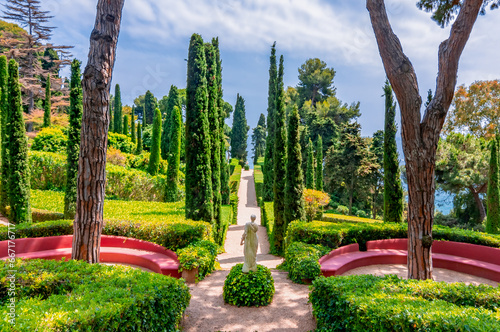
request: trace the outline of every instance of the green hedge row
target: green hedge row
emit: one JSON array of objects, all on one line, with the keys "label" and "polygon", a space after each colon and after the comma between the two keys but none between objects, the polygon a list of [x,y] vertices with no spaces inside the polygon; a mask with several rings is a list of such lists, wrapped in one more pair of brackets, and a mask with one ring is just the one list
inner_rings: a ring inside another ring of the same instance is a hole
[{"label": "green hedge row", "polygon": [[344,277],[320,277],[314,281],[310,299],[317,322],[317,331],[458,331],[474,331],[481,332],[498,331],[500,324],[500,289],[484,285],[476,286],[459,283],[448,284],[443,282],[408,280],[400,279],[393,275],[378,277],[370,275],[360,275]]},{"label": "green hedge row", "polygon": [[218,246],[213,242],[205,240],[195,242],[184,248],[177,251],[180,266],[179,273],[183,270],[190,270],[198,267],[197,279],[202,280],[209,274],[215,270],[215,264],[218,250]]},{"label": "green hedge row", "polygon": [[[189,289],[183,281],[159,274],[143,272],[139,269],[121,266],[110,266],[98,264],[89,264],[81,261],[25,260],[17,260],[13,263],[5,262],[0,272],[0,301],[2,305],[2,320],[0,320],[0,330],[25,332],[38,331],[177,331],[179,324],[190,301]],[[15,326],[9,322],[10,309],[8,305],[11,297],[8,293],[11,283],[8,270],[15,270],[15,280],[13,286],[15,290]]]},{"label": "green hedge row", "polygon": [[264,182],[264,180],[262,170],[262,165],[264,161],[264,158],[259,158],[259,159],[256,165],[254,165],[254,178],[257,201],[257,202],[260,207],[262,203],[261,201],[262,197],[262,193]]},{"label": "green hedge row", "polygon": [[231,224],[237,224],[238,205],[239,203],[238,192],[241,179],[242,166],[239,163],[238,159],[233,158],[230,163],[231,175],[229,180],[230,196],[230,204],[233,210],[233,219]]},{"label": "green hedge row", "polygon": [[267,231],[269,241],[271,245],[271,252],[273,249],[272,244],[274,243],[272,235],[273,231],[274,223],[274,206],[273,202],[261,202],[263,203],[260,208],[261,212],[261,222],[262,226],[265,226]]},{"label": "green hedge row", "polygon": [[[302,242],[310,244],[319,244],[334,249],[340,246],[356,243],[360,245],[360,250],[366,250],[366,241],[396,238],[407,238],[407,224],[387,223],[348,223],[346,222],[338,223],[315,221],[309,223],[296,221],[289,224],[287,232],[286,245],[295,242]],[[433,240],[440,240],[461,242],[481,245],[500,248],[500,235],[495,235],[437,225],[433,226]]]},{"label": "green hedge row", "polygon": [[294,282],[299,283],[304,283],[308,280],[312,280],[321,275],[321,267],[318,261],[320,257],[326,255],[332,249],[319,245],[313,245],[300,242],[293,242],[286,248],[285,257],[285,261],[284,268],[288,270],[290,279]]},{"label": "green hedge row", "polygon": [[330,213],[324,213],[322,219],[322,221],[333,222],[338,223],[342,222],[357,223],[383,223],[383,221],[374,219],[364,218],[346,215]]}]

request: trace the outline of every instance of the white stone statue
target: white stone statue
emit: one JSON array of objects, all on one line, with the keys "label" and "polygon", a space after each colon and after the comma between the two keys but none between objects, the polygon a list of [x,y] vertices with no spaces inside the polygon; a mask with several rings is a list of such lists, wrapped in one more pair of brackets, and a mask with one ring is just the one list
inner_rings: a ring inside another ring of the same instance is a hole
[{"label": "white stone statue", "polygon": [[251,214],[251,222],[246,223],[244,233],[243,233],[240,245],[244,245],[244,254],[245,260],[242,268],[242,272],[247,273],[250,271],[256,271],[257,269],[256,259],[258,244],[258,238],[257,236],[258,226],[259,225],[255,224],[256,216]]}]

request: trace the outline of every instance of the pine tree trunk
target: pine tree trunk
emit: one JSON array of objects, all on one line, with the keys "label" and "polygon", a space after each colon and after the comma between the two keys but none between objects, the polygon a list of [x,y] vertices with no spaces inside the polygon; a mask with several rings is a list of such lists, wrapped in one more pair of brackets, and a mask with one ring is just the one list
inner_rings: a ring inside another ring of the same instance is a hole
[{"label": "pine tree trunk", "polygon": [[100,245],[100,238],[103,225],[103,211],[106,175],[105,171],[106,161],[107,139],[109,120],[108,108],[109,104],[109,94],[120,26],[124,0],[98,0],[97,11],[95,26],[90,38],[90,48],[88,62],[83,77],[82,85],[83,91],[83,110],[79,164],[78,187],[76,213],[74,228],[72,259],[84,260],[90,263],[99,263]]}]

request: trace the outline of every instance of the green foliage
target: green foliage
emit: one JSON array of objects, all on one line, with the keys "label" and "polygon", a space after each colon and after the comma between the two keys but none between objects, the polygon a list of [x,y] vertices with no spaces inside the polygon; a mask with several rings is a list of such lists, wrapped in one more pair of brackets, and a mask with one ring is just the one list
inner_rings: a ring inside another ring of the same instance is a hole
[{"label": "green foliage", "polygon": [[231,157],[235,158],[240,160],[240,162],[245,163],[247,159],[247,142],[249,127],[247,123],[245,111],[244,99],[238,93],[233,118],[233,123],[231,133]]},{"label": "green foliage", "polygon": [[252,140],[253,150],[254,154],[253,159],[254,164],[256,164],[259,158],[264,156],[265,152],[266,144],[266,120],[265,115],[261,113],[257,126],[253,129],[252,134]]},{"label": "green foliage", "polygon": [[263,199],[267,202],[273,201],[274,196],[274,143],[276,134],[275,131],[275,126],[277,91],[278,87],[277,83],[278,79],[278,75],[276,57],[276,42],[274,42],[271,49],[268,92],[267,125],[266,147],[265,154],[265,161],[263,169],[264,179]]},{"label": "green foliage", "polygon": [[[427,12],[432,12],[432,19],[439,25],[443,28],[445,26],[452,22],[460,9],[463,5],[463,1],[437,0],[420,0],[417,4],[418,8]],[[490,9],[496,9],[500,7],[500,0],[484,0],[480,13],[481,15],[485,14],[487,6],[490,5]]]},{"label": "green foliage", "polygon": [[128,115],[124,115],[123,118],[123,130],[122,134],[128,136],[129,132],[129,122]]},{"label": "green foliage", "polygon": [[155,112],[155,110],[157,107],[156,99],[152,93],[152,92],[148,90],[145,95],[144,100],[144,107],[143,124],[144,126],[153,124]]},{"label": "green foliage", "polygon": [[239,201],[238,193],[241,177],[242,167],[239,163],[238,159],[233,158],[230,165],[233,171],[229,180],[230,194],[230,204],[233,210],[233,219],[231,224],[237,224],[238,205]]},{"label": "green foliage", "polygon": [[[178,93],[177,86],[171,85],[168,96],[167,102],[165,108],[165,121],[163,122],[161,148],[161,154],[163,159],[168,159],[169,154],[171,150],[170,147],[170,141],[172,133],[173,128],[172,127],[172,113],[176,105],[180,110],[182,107]],[[181,122],[182,124],[182,117]]]},{"label": "green foliage", "polygon": [[[9,135],[7,135],[7,126],[9,115],[7,103],[8,93],[8,70],[7,59],[5,55],[1,55],[0,58],[0,133],[1,155],[0,172],[2,175],[0,178],[0,213],[5,214],[5,209],[9,204],[8,198],[9,172],[8,173],[9,165],[9,155],[8,148],[9,144],[8,141]],[[3,21],[0,21],[0,23],[3,27]]]},{"label": "green foliage", "polygon": [[[149,273],[133,268],[121,266],[109,266],[98,264],[89,264],[83,261],[23,260],[17,259],[13,264],[22,278],[16,278],[16,331],[114,331],[118,330],[176,331],[190,300],[189,289],[181,280],[155,273]],[[9,284],[7,266],[11,263],[5,262],[5,266],[0,273],[1,287],[6,290]],[[2,315],[6,318],[9,311],[7,292],[3,292],[0,300],[3,304]],[[11,330],[10,323],[5,319],[0,322],[1,331]]]},{"label": "green foliage", "polygon": [[287,224],[295,220],[305,220],[304,187],[302,169],[302,157],[299,139],[299,124],[300,120],[297,108],[295,105],[289,120],[288,128],[287,151],[286,180],[285,191],[284,221]]},{"label": "green foliage", "polygon": [[256,194],[257,202],[259,206],[262,206],[262,200],[264,185],[264,176],[262,170],[264,163],[263,156],[256,161],[258,162],[254,164],[254,178]]},{"label": "green foliage", "polygon": [[49,127],[51,124],[51,87],[50,74],[47,76],[46,83],[45,93],[44,110],[43,127]]},{"label": "green foliage", "polygon": [[317,322],[317,331],[471,331],[492,331],[497,329],[499,320],[498,309],[500,301],[500,289],[484,285],[475,286],[458,283],[448,284],[444,282],[409,280],[401,279],[393,275],[378,277],[370,275],[358,275],[358,276],[319,278],[314,281],[310,299]]},{"label": "green foliage", "polygon": [[317,278],[321,273],[321,267],[318,261],[321,257],[329,253],[331,249],[320,245],[312,245],[299,242],[293,242],[287,246],[285,253],[285,264],[286,268],[289,272],[289,279],[296,283],[304,283],[304,279],[309,279],[311,280]]},{"label": "green foliage", "polygon": [[120,134],[123,132],[122,127],[123,123],[122,122],[122,109],[121,94],[120,87],[117,83],[115,86],[114,105],[114,112],[113,121],[114,119],[113,130],[114,132]]},{"label": "green foliage", "polygon": [[22,108],[21,91],[19,81],[19,65],[13,58],[9,63],[9,78],[8,82],[9,90],[8,103],[9,121],[7,124],[6,131],[9,137],[9,192],[11,212],[8,219],[13,223],[31,223],[30,190],[30,171],[28,163],[28,149]]},{"label": "green foliage", "polygon": [[[384,131],[378,130],[374,133],[369,145],[369,149],[373,157],[372,161],[373,165],[373,168],[367,178],[367,187],[369,192],[368,197],[368,206],[365,205],[365,209],[370,207],[373,218],[376,218],[384,208],[384,194],[383,196],[384,180]],[[363,214],[366,211],[361,210]]]},{"label": "green foliage", "polygon": [[130,126],[131,130],[130,129],[131,135],[131,142],[135,145],[137,140],[136,139],[136,135],[135,118],[135,106],[133,106],[131,112],[131,122]]},{"label": "green foliage", "polygon": [[271,303],[275,292],[274,280],[271,274],[271,270],[261,265],[257,265],[257,271],[253,272],[243,273],[242,268],[243,264],[237,264],[232,268],[225,281],[223,289],[223,294],[224,302],[230,304],[238,306],[266,306]]},{"label": "green foliage", "polygon": [[263,202],[263,203],[261,207],[261,221],[262,225],[266,227],[269,240],[271,247],[271,252],[275,252],[273,245],[274,241],[272,240],[274,224],[274,203],[272,202]]},{"label": "green foliage", "polygon": [[67,155],[66,183],[64,216],[68,219],[74,219],[76,211],[77,189],[78,164],[79,160],[80,143],[81,121],[83,112],[81,80],[80,61],[73,59],[71,66],[70,97],[69,118],[68,143],[66,149]]},{"label": "green foliage", "polygon": [[326,63],[317,58],[309,59],[299,68],[299,82],[298,87],[299,99],[303,102],[310,99],[314,106],[318,101],[322,101],[329,96],[334,96],[336,90],[333,85],[333,81],[335,76],[335,70],[332,68],[328,68]]},{"label": "green foliage", "polygon": [[141,123],[139,123],[137,129],[137,143],[136,147],[135,154],[140,155],[143,151],[142,133]]},{"label": "green foliage", "polygon": [[161,128],[162,120],[160,110],[156,107],[154,120],[153,125],[153,130],[150,159],[149,161],[148,172],[152,175],[156,175],[158,172],[158,168],[160,163],[161,155],[160,157],[161,150],[160,152],[161,144]]},{"label": "green foliage", "polygon": [[184,248],[177,251],[178,258],[180,265],[179,272],[186,270],[198,269],[197,279],[201,281],[209,274],[215,271],[215,265],[218,248],[217,244],[207,240],[204,240],[195,242]]},{"label": "green foliage", "polygon": [[491,154],[490,157],[489,177],[488,181],[487,198],[487,210],[486,231],[489,233],[500,233],[500,205],[499,182],[499,167],[498,146],[498,142],[496,137],[490,143]]},{"label": "green foliage", "polygon": [[35,151],[56,152],[61,153],[65,153],[68,144],[68,140],[66,135],[58,128],[54,127],[48,127],[41,130],[33,140],[31,147],[31,150]]},{"label": "green foliage", "polygon": [[324,188],[323,181],[323,148],[322,137],[318,136],[316,147],[316,167],[315,172],[316,178],[315,185],[315,189],[319,191],[323,191],[323,186]]},{"label": "green foliage", "polygon": [[131,140],[131,138],[126,135],[124,135],[120,133],[116,133],[108,132],[108,147],[112,147],[117,149],[125,153],[132,153],[134,149],[134,145]]},{"label": "green foliage", "polygon": [[[28,159],[31,177],[30,182],[32,189],[51,190],[61,190],[66,188],[65,179],[66,179],[67,165],[65,155],[47,152],[30,151]],[[75,167],[78,167],[77,163]]]},{"label": "green foliage", "polygon": [[203,40],[200,35],[193,34],[189,45],[186,97],[187,106],[186,113],[186,208],[186,217],[195,220],[203,220],[211,223],[213,219],[213,201],[211,163],[211,147],[208,118],[207,109],[207,87],[206,72],[207,70]]},{"label": "green foliage", "polygon": [[306,179],[306,188],[309,189],[314,189],[315,185],[315,175],[314,177],[315,170],[314,159],[313,144],[310,138],[309,137],[309,142],[307,146],[307,158]]},{"label": "green foliage", "polygon": [[179,174],[181,142],[182,118],[181,109],[177,106],[175,106],[170,114],[172,118],[170,121],[170,132],[165,133],[166,135],[170,134],[169,145],[167,178],[166,199],[167,202],[174,202],[178,200],[178,190]]}]

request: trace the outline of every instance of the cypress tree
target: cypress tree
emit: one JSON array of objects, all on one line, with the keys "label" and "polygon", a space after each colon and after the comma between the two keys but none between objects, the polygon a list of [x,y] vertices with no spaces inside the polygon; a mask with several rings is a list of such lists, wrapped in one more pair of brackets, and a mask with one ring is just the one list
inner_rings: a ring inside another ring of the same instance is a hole
[{"label": "cypress tree", "polygon": [[137,127],[137,139],[136,154],[139,155],[143,152],[143,148],[142,137],[141,123],[139,123]]},{"label": "cypress tree", "polygon": [[273,159],[275,135],[275,121],[277,90],[277,80],[278,78],[276,56],[276,42],[274,42],[271,49],[268,92],[267,125],[266,150],[265,151],[265,161],[263,171],[264,178],[263,199],[268,202],[273,200],[274,195],[273,191],[274,183],[274,173],[273,169],[274,165]]},{"label": "cypress tree", "polygon": [[323,150],[322,137],[318,136],[317,144],[316,149],[316,181],[315,186],[316,184],[316,190],[321,191],[323,191]]},{"label": "cypress tree", "polygon": [[306,180],[306,188],[309,189],[314,189],[315,178],[314,173],[315,169],[314,168],[314,159],[313,144],[310,138],[309,139],[308,146],[307,159]]},{"label": "cypress tree", "polygon": [[113,128],[115,133],[122,133],[123,129],[122,128],[122,111],[121,94],[120,87],[117,83],[115,86],[114,107],[114,124]]},{"label": "cypress tree", "polygon": [[129,131],[129,126],[128,115],[124,115],[123,118],[123,135],[127,135],[128,137]]},{"label": "cypress tree", "polygon": [[0,58],[0,99],[1,139],[1,164],[0,195],[0,211],[4,216],[6,213],[6,208],[9,204],[8,198],[9,174],[9,163],[8,142],[7,127],[9,112],[7,105],[8,91],[8,68],[6,56],[2,55]]},{"label": "cypress tree", "polygon": [[231,132],[231,157],[238,159],[241,163],[245,163],[247,160],[247,144],[249,125],[248,127],[246,117],[245,110],[244,99],[238,93],[234,113],[233,124]]},{"label": "cypress tree", "polygon": [[221,199],[220,166],[220,149],[221,141],[219,124],[218,93],[217,70],[217,57],[215,48],[212,43],[205,43],[205,54],[207,66],[206,76],[207,80],[208,104],[208,120],[211,146],[210,150],[211,154],[211,163],[213,202],[214,212],[213,216],[214,220],[214,229],[213,227],[214,238],[219,245],[222,245],[224,240],[223,235],[223,226],[221,212],[222,204]]},{"label": "cypress tree", "polygon": [[302,160],[299,128],[300,118],[298,112],[297,106],[295,106],[290,116],[288,127],[287,154],[286,177],[285,202],[285,221],[286,225],[295,220],[305,220],[305,206],[303,193],[304,187],[302,169]]},{"label": "cypress tree", "polygon": [[78,168],[80,145],[80,139],[82,115],[83,111],[80,61],[73,59],[71,66],[70,97],[69,116],[69,123],[67,147],[67,159],[66,182],[64,214],[65,219],[74,219],[76,211],[77,191],[77,184]]},{"label": "cypress tree", "polygon": [[30,201],[30,171],[28,163],[28,147],[22,108],[21,91],[19,81],[19,68],[18,64],[15,60],[11,59],[9,63],[9,79],[8,84],[9,90],[8,103],[9,121],[7,125],[7,133],[9,136],[9,171],[10,177],[9,182],[9,193],[11,212],[9,218],[11,222],[16,224],[26,222],[31,223],[32,219]]},{"label": "cypress tree", "polygon": [[495,234],[499,232],[500,222],[500,204],[499,183],[498,146],[498,142],[496,138],[491,140],[490,145],[490,153],[489,176],[487,192],[487,209],[486,232]]},{"label": "cypress tree", "polygon": [[392,89],[387,79],[384,87],[385,103],[385,120],[384,143],[384,155],[383,159],[384,173],[384,222],[403,222],[403,192],[401,182],[398,155],[396,141],[396,134],[397,130],[395,122],[396,105],[393,99],[393,94]]},{"label": "cypress tree", "polygon": [[218,96],[217,105],[219,116],[219,122],[220,152],[220,173],[221,195],[221,203],[226,205],[230,204],[229,172],[230,170],[229,164],[226,155],[227,152],[226,147],[226,143],[224,127],[225,125],[225,120],[228,115],[225,112],[223,107],[224,101],[223,102],[222,77],[222,66],[221,62],[218,38],[213,38],[212,43],[214,47],[216,55],[216,61],[217,69],[216,73],[217,95]]},{"label": "cypress tree", "polygon": [[186,169],[185,191],[186,193],[186,218],[196,220],[203,220],[207,222],[212,223],[213,218],[212,187],[210,139],[207,108],[207,96],[206,63],[204,45],[201,36],[197,34],[193,34],[190,41],[188,56],[188,62],[186,96],[186,120],[185,139]]},{"label": "cypress tree", "polygon": [[171,121],[170,140],[168,158],[167,180],[166,199],[167,202],[174,202],[178,201],[178,176],[180,161],[181,136],[182,122],[182,116],[180,108],[176,105],[175,106],[171,113]]},{"label": "cypress tree", "polygon": [[51,124],[51,88],[50,73],[47,77],[46,84],[45,93],[44,112],[43,127],[49,127]]},{"label": "cypress tree", "polygon": [[135,119],[135,106],[132,107],[131,116],[131,125],[130,123],[131,131],[131,140],[133,144],[136,144],[136,136]]},{"label": "cypress tree", "polygon": [[112,96],[111,94],[108,107],[109,113],[109,125],[108,132],[114,132],[114,117],[113,119],[114,112],[113,107]]},{"label": "cypress tree", "polygon": [[281,255],[284,249],[283,245],[286,232],[286,223],[284,217],[285,203],[285,189],[286,179],[284,175],[286,174],[287,157],[286,145],[286,126],[285,119],[286,115],[284,97],[283,70],[283,55],[280,58],[278,77],[278,85],[276,105],[275,123],[275,136],[273,158],[274,165],[273,169],[274,173],[274,199],[274,225],[272,237],[273,237],[274,250]]},{"label": "cypress tree", "polygon": [[153,123],[156,106],[156,101],[154,96],[151,91],[148,90],[145,95],[144,104],[144,115],[145,117],[143,121],[143,126],[148,125]]},{"label": "cypress tree", "polygon": [[155,115],[153,124],[152,139],[150,151],[150,156],[148,168],[148,172],[152,175],[156,175],[158,171],[161,155],[160,157],[161,141],[161,128],[162,122],[161,113],[158,107],[155,111]]},{"label": "cypress tree", "polygon": [[161,150],[163,159],[168,159],[168,154],[170,150],[169,145],[170,145],[171,129],[171,123],[172,117],[171,115],[174,107],[176,106],[181,109],[182,107],[178,93],[177,86],[171,85],[168,96],[166,108],[166,116],[165,120],[163,124],[162,133],[162,141]]}]

